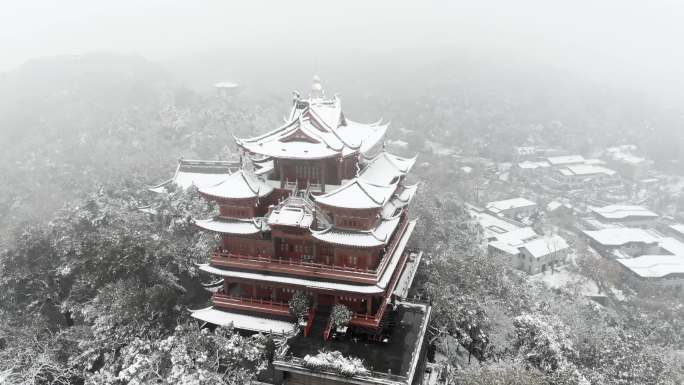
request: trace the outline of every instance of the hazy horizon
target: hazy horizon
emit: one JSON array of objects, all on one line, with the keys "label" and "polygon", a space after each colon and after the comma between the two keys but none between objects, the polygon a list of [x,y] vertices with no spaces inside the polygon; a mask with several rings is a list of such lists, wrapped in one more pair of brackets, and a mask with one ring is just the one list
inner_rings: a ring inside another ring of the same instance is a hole
[{"label": "hazy horizon", "polygon": [[419,68],[468,60],[491,65],[559,70],[598,80],[646,90],[650,93],[679,93],[679,87],[684,84],[684,52],[677,40],[684,35],[684,26],[679,22],[684,14],[684,4],[672,1],[651,2],[623,1],[558,3],[539,1],[508,2],[488,1],[476,3],[432,1],[427,4],[381,1],[368,5],[357,0],[333,5],[309,1],[290,3],[259,2],[237,4],[212,1],[197,5],[179,1],[139,3],[129,0],[103,4],[78,0],[66,2],[34,1],[6,4],[0,19],[0,44],[5,48],[0,63],[0,71],[9,71],[34,58],[100,52],[134,53],[168,67],[196,67],[198,58],[207,66],[225,66],[228,56],[233,67],[263,65],[262,73],[277,73],[283,62],[302,66],[302,76],[334,69],[342,56],[362,69],[388,65],[385,60],[400,66]]}]

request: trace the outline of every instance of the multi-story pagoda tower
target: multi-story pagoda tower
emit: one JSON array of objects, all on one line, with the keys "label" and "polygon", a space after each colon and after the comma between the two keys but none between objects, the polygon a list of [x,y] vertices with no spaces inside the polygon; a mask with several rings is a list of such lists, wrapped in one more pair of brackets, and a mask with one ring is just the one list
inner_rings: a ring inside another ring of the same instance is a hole
[{"label": "multi-story pagoda tower", "polygon": [[385,152],[383,144],[388,124],[361,124],[345,118],[339,97],[326,97],[319,80],[315,78],[309,98],[301,98],[297,93],[285,125],[254,138],[236,139],[242,158],[242,168],[229,174],[221,183],[199,188],[200,194],[218,204],[220,213],[214,218],[195,221],[198,227],[221,234],[221,243],[212,253],[209,263],[200,266],[201,270],[221,278],[222,283],[212,298],[213,306],[193,312],[193,317],[217,325],[232,325],[236,328],[264,332],[290,332],[294,321],[288,310],[288,302],[296,292],[304,292],[313,302],[304,333],[308,335],[314,320],[327,313],[334,304],[344,304],[354,313],[348,326],[372,335],[379,333],[395,298],[407,290],[416,269],[407,268],[407,261],[417,264],[406,246],[415,225],[407,212],[418,186],[407,184],[405,178],[416,161]]}]

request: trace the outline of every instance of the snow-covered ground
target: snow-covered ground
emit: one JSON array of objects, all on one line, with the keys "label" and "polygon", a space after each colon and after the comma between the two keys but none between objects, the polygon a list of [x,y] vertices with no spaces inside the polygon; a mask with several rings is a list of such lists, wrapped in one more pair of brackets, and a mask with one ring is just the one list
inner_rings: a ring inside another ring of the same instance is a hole
[{"label": "snow-covered ground", "polygon": [[587,296],[596,296],[601,295],[595,282],[590,280],[585,277],[570,270],[567,266],[563,266],[553,273],[547,271],[547,272],[529,276],[529,280],[532,282],[542,282],[548,287],[554,289],[559,289],[577,287],[582,295]]}]

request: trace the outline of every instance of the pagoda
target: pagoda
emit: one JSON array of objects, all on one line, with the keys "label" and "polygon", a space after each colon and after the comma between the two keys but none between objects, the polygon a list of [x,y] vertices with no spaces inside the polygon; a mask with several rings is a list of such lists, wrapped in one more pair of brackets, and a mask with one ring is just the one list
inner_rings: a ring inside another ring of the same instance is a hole
[{"label": "pagoda", "polygon": [[260,136],[235,139],[241,157],[239,169],[227,168],[228,172],[220,182],[197,187],[202,196],[216,203],[219,209],[216,217],[194,221],[200,229],[219,234],[220,242],[211,255],[208,263],[199,265],[199,269],[216,277],[211,307],[192,312],[194,318],[216,325],[230,325],[238,329],[257,332],[290,333],[296,320],[290,313],[289,302],[296,293],[304,293],[310,300],[309,311],[302,324],[305,336],[329,339],[332,332],[329,320],[320,330],[311,331],[316,320],[325,319],[335,304],[343,304],[353,313],[347,327],[370,336],[380,336],[396,301],[404,298],[414,276],[420,253],[408,251],[407,244],[417,221],[409,216],[409,207],[418,187],[408,183],[406,177],[415,163],[415,158],[404,158],[385,151],[384,143],[388,125],[381,122],[363,124],[347,119],[338,96],[327,97],[318,79],[314,78],[309,98],[304,98],[295,92],[290,112],[283,125]]}]

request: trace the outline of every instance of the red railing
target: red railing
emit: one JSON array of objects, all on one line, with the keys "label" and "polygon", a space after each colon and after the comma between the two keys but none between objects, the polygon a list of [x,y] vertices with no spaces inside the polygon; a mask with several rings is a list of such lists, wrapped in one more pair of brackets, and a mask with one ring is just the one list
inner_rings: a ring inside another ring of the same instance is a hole
[{"label": "red railing", "polygon": [[377,269],[377,272],[382,275],[391,258],[396,249],[398,243],[403,236],[406,229],[408,225],[408,217],[404,216],[402,219],[400,225],[400,229],[397,231],[395,231],[393,238],[388,246],[386,251]]},{"label": "red railing", "polygon": [[377,271],[376,269],[362,269],[351,267],[325,264],[280,258],[268,257],[260,257],[234,254],[218,248],[214,250],[212,257],[217,258],[223,258],[232,260],[275,264],[289,266],[298,266],[314,268],[320,270],[327,270],[337,272],[347,272],[376,275]]},{"label": "red railing", "polygon": [[258,298],[253,298],[234,296],[223,294],[221,292],[214,294],[213,299],[214,304],[220,307],[225,307],[237,309],[244,309],[279,315],[289,315],[289,307],[287,302],[266,300]]},{"label": "red railing", "polygon": [[[378,325],[382,319],[390,301],[399,279],[401,275],[400,271],[396,271],[389,285],[388,289],[381,305],[377,312],[374,314],[370,314],[354,313],[352,319],[353,324],[356,319],[358,323],[365,325],[370,324],[374,326]],[[402,259],[398,265],[398,268],[401,268],[409,255],[409,253],[405,251],[401,258]],[[364,321],[371,321],[369,322],[362,322]]]}]

